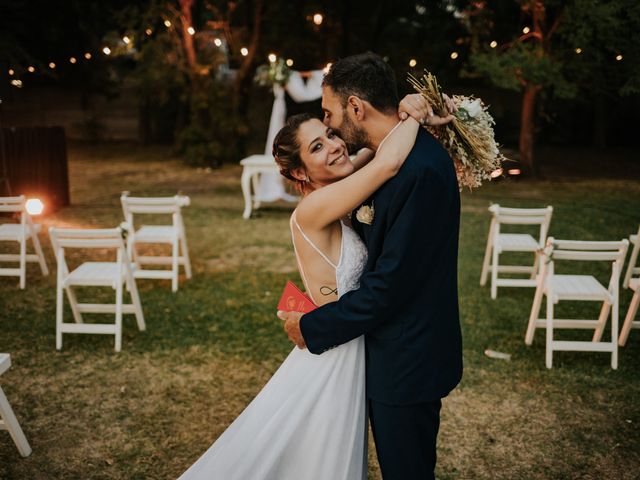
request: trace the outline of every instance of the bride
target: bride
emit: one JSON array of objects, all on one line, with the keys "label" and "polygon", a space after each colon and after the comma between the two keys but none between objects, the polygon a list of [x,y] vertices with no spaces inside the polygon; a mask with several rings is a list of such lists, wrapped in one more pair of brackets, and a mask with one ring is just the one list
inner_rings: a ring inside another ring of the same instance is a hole
[{"label": "bride", "polygon": [[[367,475],[367,422],[365,396],[365,357],[363,336],[318,355],[295,348],[256,397],[207,451],[178,480],[345,480],[364,479]],[[428,103],[418,95],[408,95],[400,104],[401,116],[408,119],[399,122],[382,143],[376,153],[364,149],[351,161],[344,142],[319,120],[305,114],[292,116],[274,139],[274,155],[283,175],[297,184],[303,197],[290,220],[292,239],[300,273],[308,294],[317,306],[335,301],[346,292],[357,288],[367,255],[366,247],[349,225],[349,214],[399,171],[414,144],[420,124],[414,118],[426,118],[430,111]]]}]

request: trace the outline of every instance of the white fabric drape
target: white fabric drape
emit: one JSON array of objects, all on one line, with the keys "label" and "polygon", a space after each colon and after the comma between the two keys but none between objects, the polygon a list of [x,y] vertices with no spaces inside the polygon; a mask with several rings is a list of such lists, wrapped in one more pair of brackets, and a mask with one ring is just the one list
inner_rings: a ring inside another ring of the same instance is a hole
[{"label": "white fabric drape", "polygon": [[[316,100],[322,97],[322,79],[324,74],[322,70],[312,71],[306,83],[299,72],[293,70],[284,88],[276,83],[273,87],[274,99],[264,154],[271,157],[273,141],[277,133],[285,125],[286,115],[285,88],[292,99],[298,103]],[[256,194],[258,201],[275,201],[280,199],[294,202],[297,198],[286,193],[282,176],[277,172],[261,174],[258,190]]]}]

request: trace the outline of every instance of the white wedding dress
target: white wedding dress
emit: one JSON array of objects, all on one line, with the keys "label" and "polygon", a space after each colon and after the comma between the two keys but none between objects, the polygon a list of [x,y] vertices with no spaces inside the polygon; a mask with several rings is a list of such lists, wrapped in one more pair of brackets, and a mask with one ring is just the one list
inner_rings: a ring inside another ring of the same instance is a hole
[{"label": "white wedding dress", "polygon": [[[319,355],[295,347],[256,397],[205,453],[178,480],[365,480],[367,473],[367,435],[365,389],[365,363],[364,338],[360,337]],[[296,223],[294,213],[292,220],[305,240],[335,269],[338,295],[357,288],[366,260],[366,247],[352,229],[341,222],[342,228],[341,254],[338,265],[334,265],[309,239]],[[309,292],[303,269],[301,275]]]}]

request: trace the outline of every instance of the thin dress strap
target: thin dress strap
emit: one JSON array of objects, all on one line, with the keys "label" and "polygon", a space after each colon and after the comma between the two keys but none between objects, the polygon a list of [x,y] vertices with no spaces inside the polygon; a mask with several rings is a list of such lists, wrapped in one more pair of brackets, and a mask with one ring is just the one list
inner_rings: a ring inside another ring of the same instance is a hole
[{"label": "thin dress strap", "polygon": [[305,286],[305,290],[310,297],[314,304],[317,304],[316,300],[314,299],[308,284],[307,280],[298,251],[297,251],[295,239],[293,232],[293,228],[292,223],[295,225],[304,238],[318,254],[335,269],[337,270],[337,266],[311,241],[303,231],[295,219],[295,211],[291,217],[290,223],[290,227],[292,238],[292,242],[297,262],[302,279]]}]

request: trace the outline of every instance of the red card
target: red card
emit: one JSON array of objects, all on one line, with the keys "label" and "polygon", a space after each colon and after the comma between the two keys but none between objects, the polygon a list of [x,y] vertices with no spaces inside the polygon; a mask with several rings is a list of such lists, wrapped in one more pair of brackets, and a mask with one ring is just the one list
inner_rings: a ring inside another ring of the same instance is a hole
[{"label": "red card", "polygon": [[317,307],[308,296],[303,293],[295,284],[290,281],[287,281],[284,290],[277,307],[279,311],[292,311],[306,313],[310,312],[317,308]]}]

